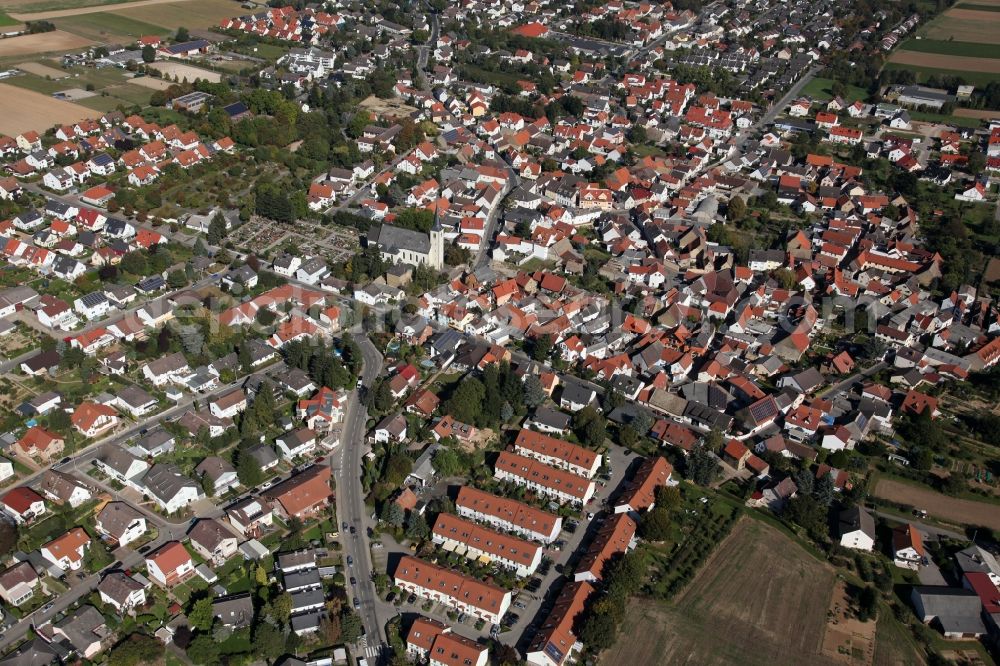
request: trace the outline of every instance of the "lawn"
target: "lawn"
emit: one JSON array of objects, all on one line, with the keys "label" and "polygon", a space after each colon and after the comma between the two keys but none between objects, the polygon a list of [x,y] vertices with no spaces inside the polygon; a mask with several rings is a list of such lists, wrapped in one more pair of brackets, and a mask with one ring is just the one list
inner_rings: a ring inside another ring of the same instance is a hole
[{"label": "lawn", "polygon": [[782,533],[759,521],[741,520],[681,595],[670,603],[641,600],[632,603],[620,633],[620,641],[600,659],[605,664],[687,663],[708,666],[737,663],[770,666],[774,664],[830,664],[820,652],[835,575],[833,569],[813,557]]},{"label": "lawn", "polygon": [[873,666],[898,666],[923,663],[921,656],[922,651],[916,644],[910,631],[896,619],[889,608],[883,607],[880,611],[876,632],[875,647],[873,659]]},{"label": "lawn", "polygon": [[908,112],[913,120],[950,124],[959,127],[977,128],[982,124],[982,119],[964,117],[952,115],[946,115],[929,112],[910,110]]},{"label": "lawn", "polygon": [[[802,90],[802,94],[810,97],[814,99],[824,100],[828,100],[833,97],[832,88],[834,80],[826,78],[814,78],[805,85]],[[867,91],[861,88],[854,86],[846,86],[846,101],[852,102],[858,100],[866,100],[868,96]]]},{"label": "lawn", "polygon": [[1000,48],[995,44],[988,44],[973,42],[941,40],[933,39],[909,39],[900,46],[900,50],[912,51],[925,53],[983,58],[1000,58]]},{"label": "lawn", "polygon": [[24,73],[5,80],[5,83],[21,88],[44,94],[51,94],[74,86],[72,84],[67,84],[67,80],[57,81],[50,80],[37,75]]},{"label": "lawn", "polygon": [[157,35],[162,36],[168,34],[170,30],[158,25],[110,12],[98,12],[54,19],[55,25],[60,29],[92,39],[98,40],[109,37],[130,37],[134,39],[144,35]]}]

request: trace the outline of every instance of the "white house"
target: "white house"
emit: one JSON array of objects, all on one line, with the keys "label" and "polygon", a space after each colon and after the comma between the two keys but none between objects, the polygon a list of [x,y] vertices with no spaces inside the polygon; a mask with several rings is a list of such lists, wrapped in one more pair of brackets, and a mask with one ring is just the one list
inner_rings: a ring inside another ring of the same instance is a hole
[{"label": "white house", "polygon": [[317,441],[317,435],[315,431],[309,428],[298,428],[279,436],[275,441],[275,444],[283,458],[290,461],[296,458],[305,457],[312,454],[316,447]]},{"label": "white house", "polygon": [[855,507],[841,512],[839,521],[840,531],[840,545],[847,548],[871,552],[873,548],[876,534],[874,520],[871,514],[861,507]]},{"label": "white house", "polygon": [[90,538],[82,528],[76,527],[40,547],[41,556],[64,571],[79,570],[83,565],[85,551],[90,544]]}]

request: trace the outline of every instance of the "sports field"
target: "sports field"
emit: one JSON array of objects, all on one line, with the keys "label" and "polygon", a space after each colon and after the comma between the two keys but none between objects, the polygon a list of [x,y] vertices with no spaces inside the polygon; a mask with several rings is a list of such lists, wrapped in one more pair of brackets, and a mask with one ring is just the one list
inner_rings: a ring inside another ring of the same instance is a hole
[{"label": "sports field", "polygon": [[834,569],[813,557],[783,533],[757,520],[743,518],[720,545],[681,595],[671,603],[642,600],[631,604],[617,644],[602,657],[601,664],[689,664],[693,666],[804,664],[823,666],[836,663],[823,655],[821,649],[835,577]]},{"label": "sports field", "polygon": [[88,118],[96,117],[94,111],[82,105],[54,99],[49,95],[0,83],[0,133],[13,136],[32,129],[41,131],[54,125],[76,122]]},{"label": "sports field", "polygon": [[185,79],[192,82],[199,78],[211,82],[216,83],[221,81],[221,74],[213,71],[174,61],[165,61],[153,63],[149,66],[158,70],[164,74],[164,76],[177,77],[181,82]]}]

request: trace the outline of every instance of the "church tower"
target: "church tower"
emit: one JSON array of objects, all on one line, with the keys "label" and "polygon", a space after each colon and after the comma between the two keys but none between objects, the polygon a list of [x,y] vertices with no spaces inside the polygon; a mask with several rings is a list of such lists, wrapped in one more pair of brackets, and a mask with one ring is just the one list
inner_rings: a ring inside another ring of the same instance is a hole
[{"label": "church tower", "polygon": [[439,271],[443,270],[444,266],[444,230],[441,225],[439,217],[439,203],[441,199],[441,188],[439,183],[438,194],[434,209],[434,222],[429,232],[430,242],[430,246],[428,254],[428,265],[432,268]]}]

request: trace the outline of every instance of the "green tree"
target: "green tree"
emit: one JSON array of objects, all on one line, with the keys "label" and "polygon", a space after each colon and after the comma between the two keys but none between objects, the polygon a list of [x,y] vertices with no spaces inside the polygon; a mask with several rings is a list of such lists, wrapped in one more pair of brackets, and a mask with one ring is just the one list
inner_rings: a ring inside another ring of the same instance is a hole
[{"label": "green tree", "polygon": [[352,610],[346,609],[342,612],[341,619],[341,639],[346,643],[354,643],[362,636],[362,624],[361,617]]},{"label": "green tree", "polygon": [[241,484],[247,487],[257,487],[264,479],[264,474],[257,460],[244,451],[239,454],[236,469],[238,478]]},{"label": "green tree", "polygon": [[175,42],[186,42],[190,40],[190,35],[188,29],[184,27],[178,27],[175,37]]},{"label": "green tree", "polygon": [[168,273],[167,280],[168,285],[173,289],[178,289],[184,287],[188,282],[187,277],[184,271],[177,269],[179,270],[174,270]]},{"label": "green tree", "polygon": [[189,625],[195,629],[207,632],[211,627],[214,621],[214,614],[212,606],[212,597],[205,596],[196,600],[187,614],[188,621]]},{"label": "green tree", "polygon": [[542,361],[546,359],[552,350],[553,344],[552,337],[548,334],[544,334],[536,337],[532,340],[531,350],[532,358],[537,361]]},{"label": "green tree", "polygon": [[212,217],[207,232],[207,239],[210,244],[214,246],[220,245],[227,235],[226,221],[220,212],[216,212]]},{"label": "green tree", "polygon": [[163,653],[163,644],[156,639],[145,634],[133,633],[114,646],[109,653],[108,666],[135,666],[156,662]]},{"label": "green tree", "polygon": [[394,400],[387,381],[381,380],[376,386],[373,392],[372,402],[372,406],[376,412],[383,413],[387,412],[394,406]]},{"label": "green tree", "polygon": [[391,501],[385,503],[385,508],[383,512],[383,520],[397,528],[402,527],[405,522],[405,511],[396,501]]},{"label": "green tree", "polygon": [[449,448],[442,447],[434,454],[433,461],[433,467],[439,476],[444,477],[452,477],[460,475],[463,471],[462,462],[456,452]]},{"label": "green tree", "polygon": [[670,511],[665,507],[657,506],[642,516],[639,527],[640,536],[645,539],[652,541],[663,541],[669,538],[671,525]]},{"label": "green tree", "polygon": [[714,456],[709,453],[706,447],[695,447],[686,460],[686,470],[688,478],[692,480],[697,484],[705,486],[709,485],[717,479],[721,473],[721,467]]},{"label": "green tree", "polygon": [[745,218],[747,211],[747,207],[745,202],[740,196],[735,196],[729,200],[726,211],[727,220],[734,223],[742,220]]},{"label": "green tree", "polygon": [[362,136],[364,128],[368,126],[372,120],[370,113],[363,109],[359,109],[352,117],[346,129],[348,136],[356,139]]},{"label": "green tree", "polygon": [[254,652],[259,657],[271,663],[279,657],[285,652],[285,638],[283,633],[276,627],[268,622],[258,622],[254,628],[253,637]]},{"label": "green tree", "polygon": [[386,463],[385,481],[392,486],[397,487],[401,486],[412,470],[412,461],[406,454],[398,453],[390,456]]},{"label": "green tree", "polygon": [[587,647],[596,653],[605,650],[614,644],[616,636],[617,623],[614,617],[607,613],[592,612],[585,618],[580,629],[580,639]]},{"label": "green tree", "polygon": [[827,510],[811,496],[800,493],[789,501],[784,510],[784,518],[805,528],[810,537],[818,541],[826,540],[827,534]]},{"label": "green tree", "polygon": [[292,599],[289,593],[283,592],[270,602],[267,614],[283,626],[288,624],[292,609]]},{"label": "green tree", "polygon": [[465,423],[482,424],[481,412],[486,394],[486,389],[482,381],[477,378],[467,378],[458,385],[453,394],[443,405],[444,413],[449,413],[457,420]]},{"label": "green tree", "polygon": [[145,45],[142,49],[141,54],[143,62],[147,63],[151,63],[155,61],[156,57],[156,51],[154,47],[150,45]]},{"label": "green tree", "polygon": [[213,664],[218,662],[220,650],[218,644],[214,641],[213,637],[207,634],[200,634],[189,644],[185,652],[187,657],[196,664]]},{"label": "green tree", "polygon": [[537,375],[531,374],[526,377],[524,381],[523,398],[524,404],[531,408],[537,407],[544,402],[546,395],[540,379]]},{"label": "green tree", "polygon": [[406,534],[407,538],[417,541],[425,539],[429,536],[430,529],[426,520],[423,515],[415,511],[410,512],[406,525]]}]

